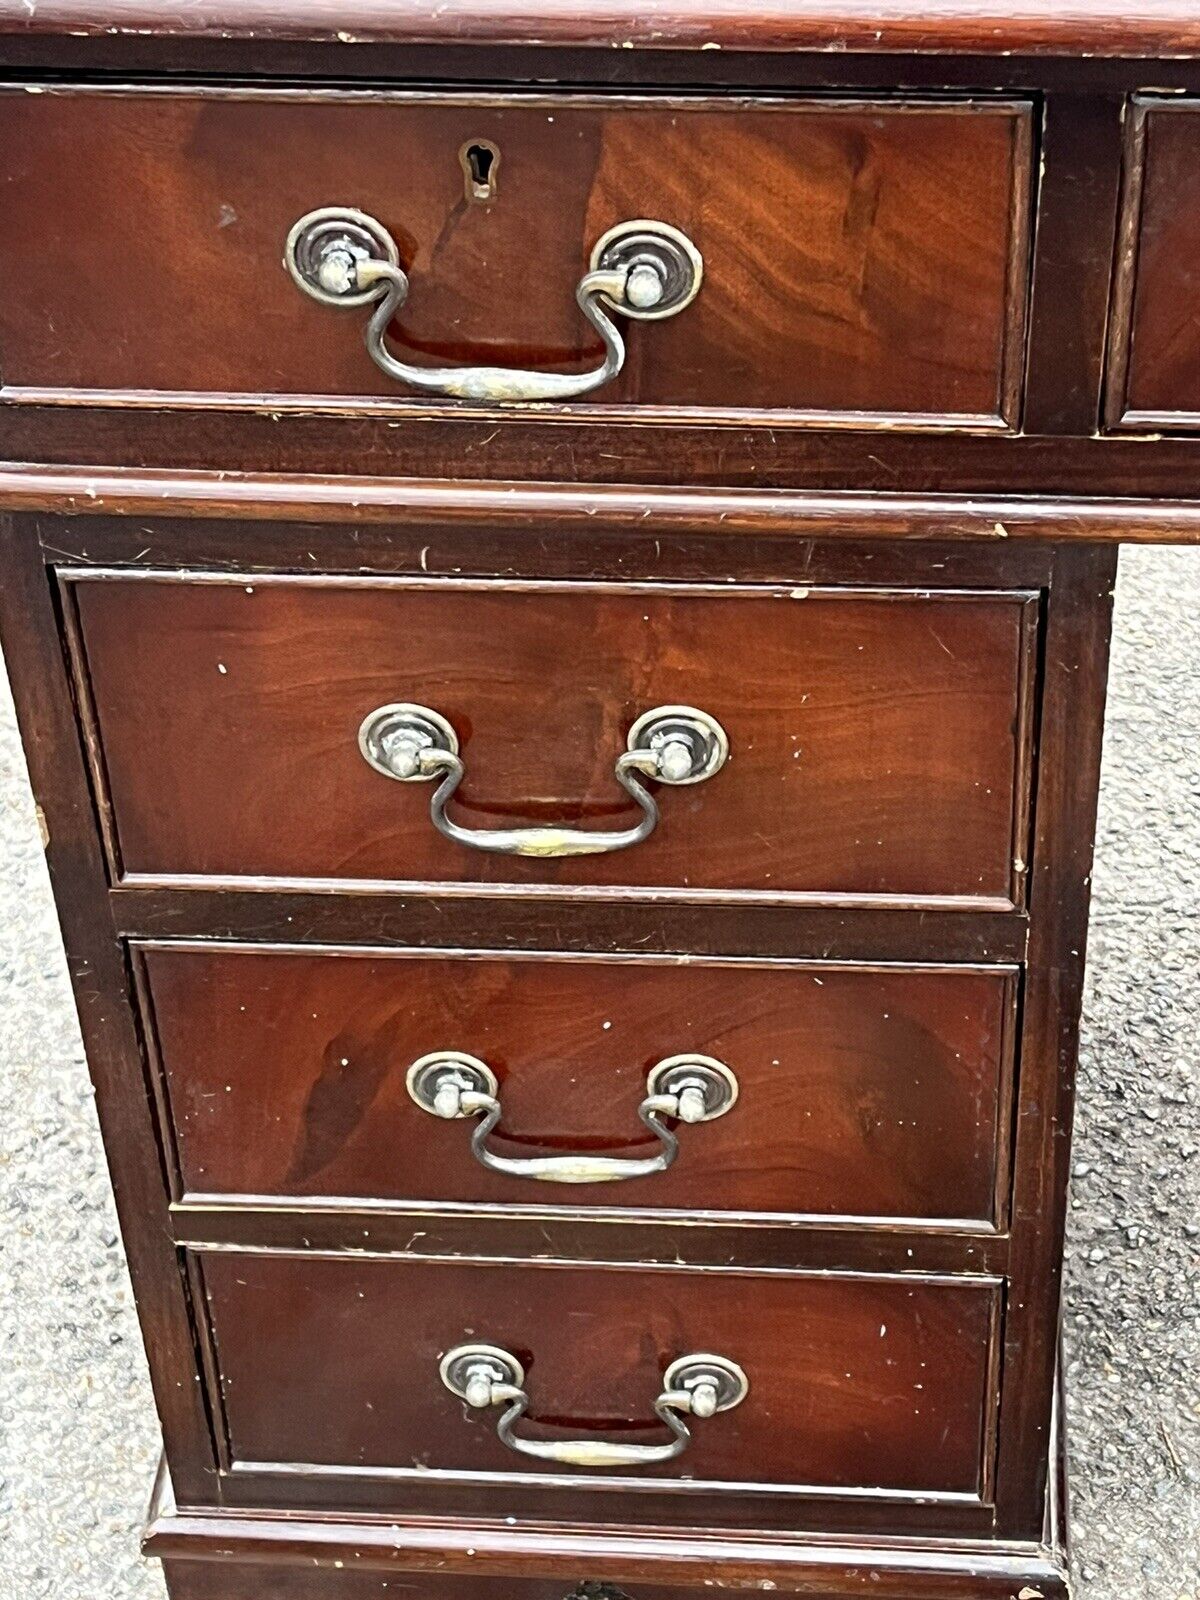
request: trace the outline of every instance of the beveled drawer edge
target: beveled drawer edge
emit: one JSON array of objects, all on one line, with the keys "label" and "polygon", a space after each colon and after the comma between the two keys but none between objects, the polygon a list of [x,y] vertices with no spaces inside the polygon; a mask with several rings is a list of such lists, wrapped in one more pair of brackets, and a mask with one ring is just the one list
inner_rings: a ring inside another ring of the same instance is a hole
[{"label": "beveled drawer edge", "polygon": [[[596,426],[641,425],[652,429],[686,425],[763,428],[777,431],[866,431],[1014,436],[1016,424],[1003,413],[822,410],[799,407],[726,408],[653,404],[619,404],[598,402],[588,406],[564,404],[536,413],[536,420],[547,425],[590,423]],[[37,407],[77,407],[132,411],[191,411],[288,416],[383,419],[392,425],[447,419],[447,407],[399,398],[344,397],[320,392],[262,397],[234,392],[209,392],[48,388],[0,384],[0,404]],[[470,417],[477,421],[512,422],[513,411],[473,404]],[[1001,374],[1006,391],[1012,386],[1007,370]],[[1002,404],[1016,405],[1006,392]],[[1006,342],[1018,344],[1017,333]]]},{"label": "beveled drawer edge", "polygon": [[590,1271],[613,1271],[628,1274],[668,1274],[777,1279],[843,1279],[884,1284],[911,1282],[934,1288],[963,1289],[1000,1294],[1006,1286],[1006,1276],[994,1271],[951,1272],[942,1270],[914,1270],[902,1273],[876,1268],[793,1266],[747,1266],[677,1261],[643,1262],[589,1257],[585,1263],[543,1252],[533,1257],[520,1254],[477,1254],[468,1250],[449,1257],[414,1247],[401,1251],[373,1248],[345,1249],[304,1245],[199,1243],[187,1246],[189,1253],[201,1259],[205,1254],[264,1256],[280,1259],[344,1261],[381,1261],[395,1265],[448,1263],[488,1268],[517,1266],[538,1271],[578,1271],[583,1265]]},{"label": "beveled drawer edge", "polygon": [[470,947],[550,953],[587,952],[614,946],[674,957],[686,955],[873,962],[882,956],[900,962],[936,961],[1022,964],[1028,948],[1029,918],[1026,911],[981,912],[957,907],[941,911],[933,921],[902,906],[876,905],[869,908],[730,906],[716,919],[701,905],[666,906],[650,901],[592,902],[585,916],[557,919],[547,929],[538,895],[507,903],[477,893],[450,899],[351,888],[335,894],[287,888],[145,887],[125,884],[108,890],[117,935],[126,939],[190,938],[309,944],[417,945],[431,952]]},{"label": "beveled drawer edge", "polygon": [[592,1265],[601,1257],[622,1265],[667,1265],[744,1270],[1004,1275],[1012,1252],[1008,1233],[973,1222],[945,1222],[728,1213],[676,1213],[650,1210],[615,1212],[531,1206],[486,1207],[451,1203],[276,1200],[273,1196],[188,1194],[168,1207],[175,1243],[203,1250],[306,1250],[336,1254],[373,1249],[384,1255],[410,1256],[418,1248],[431,1257],[450,1258],[474,1251],[486,1260],[546,1256]]},{"label": "beveled drawer edge", "polygon": [[[1133,322],[1144,191],[1147,124],[1148,111],[1159,102],[1132,95],[1127,102],[1123,138],[1115,256],[1107,327],[1102,412],[1105,428],[1114,431],[1144,431],[1147,427],[1166,424],[1164,419],[1153,413],[1134,413],[1127,407],[1128,380],[1132,354]],[[1186,416],[1179,420],[1186,426]]]},{"label": "beveled drawer edge", "polygon": [[971,914],[1015,914],[1023,910],[1020,901],[999,896],[823,893],[819,891],[712,890],[632,886],[487,883],[475,880],[266,877],[213,874],[151,874],[114,870],[112,888],[131,891],[206,891],[258,894],[313,894],[418,895],[442,898],[527,902],[559,902],[696,906],[717,906],[867,911],[886,909],[920,914],[964,911]]},{"label": "beveled drawer edge", "polygon": [[278,1462],[237,1458],[224,1469],[228,1475],[248,1478],[286,1480],[290,1478],[331,1482],[358,1480],[402,1485],[412,1483],[491,1487],[500,1486],[582,1490],[604,1493],[639,1493],[689,1497],[700,1495],[770,1497],[774,1502],[834,1500],[845,1503],[955,1507],[977,1507],[988,1503],[985,1494],[951,1490],[889,1489],[807,1483],[785,1484],[764,1483],[756,1479],[671,1479],[651,1476],[625,1477],[608,1476],[602,1481],[565,1473],[356,1466],[301,1462]]},{"label": "beveled drawer edge", "polygon": [[245,938],[134,936],[129,940],[133,949],[234,953],[323,954],[365,958],[428,959],[432,954],[445,959],[526,961],[559,960],[616,965],[709,966],[824,970],[841,967],[849,970],[1017,975],[1021,964],[1003,957],[994,961],[923,958],[914,960],[884,956],[877,959],[833,957],[788,957],[692,952],[672,953],[634,949],[560,951],[536,948],[514,949],[481,945],[440,947],[432,951],[426,944],[401,945],[327,941],[267,941]]},{"label": "beveled drawer edge", "polygon": [[[892,540],[1200,543],[1200,499],[980,496],[718,488],[690,489],[653,485],[561,484],[544,481],[457,480],[256,473],[13,464],[0,467],[0,513],[185,517],[279,521],[393,523],[441,528],[486,523],[526,529],[545,519],[594,534],[615,531],[784,535],[826,541]],[[57,553],[51,543],[44,546],[51,560]]]},{"label": "beveled drawer edge", "polygon": [[1129,95],[1124,123],[1116,250],[1106,337],[1102,415],[1107,432],[1126,434],[1191,434],[1200,431],[1200,411],[1129,407],[1128,383],[1133,351],[1147,161],[1148,122],[1152,116],[1200,114],[1200,95],[1181,97],[1146,92]]}]

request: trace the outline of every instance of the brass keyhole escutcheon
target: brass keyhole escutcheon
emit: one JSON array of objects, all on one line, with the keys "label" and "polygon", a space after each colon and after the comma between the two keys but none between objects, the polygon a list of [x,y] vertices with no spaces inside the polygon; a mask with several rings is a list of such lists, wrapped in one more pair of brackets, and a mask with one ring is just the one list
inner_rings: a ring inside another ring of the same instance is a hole
[{"label": "brass keyhole escutcheon", "polygon": [[459,158],[464,174],[466,199],[471,203],[486,203],[495,198],[497,173],[501,158],[499,148],[488,139],[476,139],[464,144],[459,153]]}]

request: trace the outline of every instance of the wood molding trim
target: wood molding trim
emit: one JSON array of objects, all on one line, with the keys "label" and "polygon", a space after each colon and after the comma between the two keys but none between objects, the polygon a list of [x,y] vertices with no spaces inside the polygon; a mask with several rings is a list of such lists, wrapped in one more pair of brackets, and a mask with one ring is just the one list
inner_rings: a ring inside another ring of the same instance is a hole
[{"label": "wood molding trim", "polygon": [[654,486],[255,474],[107,468],[15,466],[0,468],[0,512],[181,517],[462,526],[479,521],[518,529],[543,520],[598,532],[641,530],[790,536],[822,540],[1021,540],[1153,543],[1200,543],[1200,501],[1137,499],[1091,500],[724,489],[689,489]]}]

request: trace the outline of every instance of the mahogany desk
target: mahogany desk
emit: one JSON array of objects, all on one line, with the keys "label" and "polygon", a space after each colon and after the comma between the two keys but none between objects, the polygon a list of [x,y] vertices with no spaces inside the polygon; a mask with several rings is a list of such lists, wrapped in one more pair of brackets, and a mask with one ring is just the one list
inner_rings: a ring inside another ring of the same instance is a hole
[{"label": "mahogany desk", "polygon": [[176,1600],[696,1599],[716,1587],[839,1600],[1051,1600],[1068,1586],[1057,1368],[1061,1251],[1111,600],[1119,542],[1200,539],[1200,22],[1184,3],[842,5],[573,0],[295,0],[0,0],[0,616],[162,1420],[166,1460],[146,1536]]}]

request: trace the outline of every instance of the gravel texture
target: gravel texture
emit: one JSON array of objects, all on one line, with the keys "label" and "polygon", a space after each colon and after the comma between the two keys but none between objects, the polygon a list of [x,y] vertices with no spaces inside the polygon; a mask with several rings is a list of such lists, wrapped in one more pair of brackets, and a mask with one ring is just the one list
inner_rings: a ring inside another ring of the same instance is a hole
[{"label": "gravel texture", "polygon": [[[1200,1076],[1196,1069],[1200,1006],[1200,552],[1136,550],[1123,555],[1096,874],[1068,1269],[1069,1384],[1076,1569],[1083,1600],[1200,1600]],[[20,748],[5,689],[0,708],[0,1298],[5,1314],[0,1330],[0,1600],[162,1600],[159,1572],[137,1556],[137,1534],[158,1450],[153,1408]]]}]

